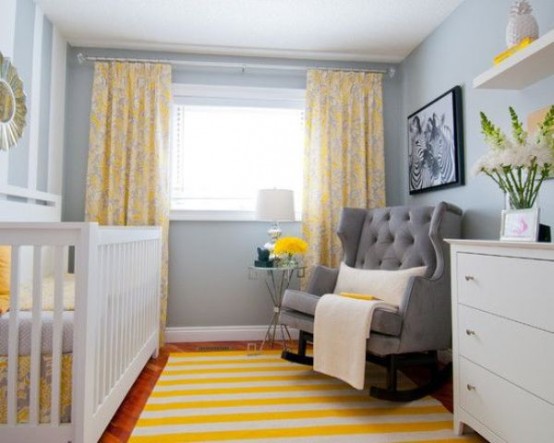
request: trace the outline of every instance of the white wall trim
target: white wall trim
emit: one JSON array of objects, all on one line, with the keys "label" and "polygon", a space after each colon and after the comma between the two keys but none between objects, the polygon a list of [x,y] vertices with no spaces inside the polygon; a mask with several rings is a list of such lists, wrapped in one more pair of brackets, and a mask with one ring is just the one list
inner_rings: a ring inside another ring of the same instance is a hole
[{"label": "white wall trim", "polygon": [[257,87],[226,85],[211,85],[191,84],[175,83],[171,86],[174,97],[189,97],[240,99],[240,100],[249,99],[257,100],[298,101],[302,105],[305,101],[306,89],[279,88]]},{"label": "white wall trim", "polygon": [[[16,0],[3,0],[2,3],[0,17],[0,50],[5,58],[7,57],[13,60],[15,33],[16,11]],[[9,151],[0,151],[0,185],[6,185],[8,182],[9,160]],[[0,196],[0,200],[5,198]]]},{"label": "white wall trim", "polygon": [[0,184],[0,196],[6,196],[22,198],[27,199],[33,199],[43,201],[52,206],[61,206],[61,194],[56,194],[39,191],[17,186]]},{"label": "white wall trim", "polygon": [[[224,326],[202,327],[167,327],[165,331],[166,335],[166,340],[168,343],[191,342],[224,341],[259,341],[263,340],[268,327],[264,325]],[[290,330],[291,335],[293,339],[298,339],[298,331],[294,330]],[[281,339],[280,332],[275,337]]]},{"label": "white wall trim", "polygon": [[64,141],[65,111],[66,70],[67,48],[67,43],[55,26],[53,27],[51,59],[52,57],[51,76],[50,113],[48,151],[48,191],[57,194],[62,194]]},{"label": "white wall trim", "polygon": [[33,45],[33,56],[30,105],[29,128],[29,145],[28,168],[28,188],[34,191],[37,187],[38,157],[39,146],[40,120],[41,85],[42,75],[42,56],[44,15],[39,5],[35,5],[35,15]]}]

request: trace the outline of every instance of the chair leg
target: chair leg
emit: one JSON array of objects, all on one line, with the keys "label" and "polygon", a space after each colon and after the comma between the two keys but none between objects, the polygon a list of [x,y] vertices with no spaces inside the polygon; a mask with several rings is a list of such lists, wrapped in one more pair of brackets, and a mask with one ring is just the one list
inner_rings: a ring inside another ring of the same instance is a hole
[{"label": "chair leg", "polygon": [[[404,402],[411,401],[427,396],[437,389],[451,377],[452,369],[452,363],[439,370],[437,352],[433,351],[425,354],[397,355],[390,355],[385,358],[370,358],[369,360],[379,364],[383,364],[387,370],[387,388],[382,388],[374,386],[370,387],[370,396],[383,400]],[[431,374],[429,382],[415,388],[406,390],[397,390],[397,370],[402,366],[412,366],[414,365],[422,365],[429,366]]]},{"label": "chair leg", "polygon": [[387,390],[394,392],[397,390],[397,364],[396,355],[388,355],[387,370]]},{"label": "chair leg", "polygon": [[313,366],[313,357],[306,355],[306,349],[308,341],[313,341],[313,335],[308,333],[304,331],[300,331],[299,336],[298,353],[291,352],[285,349],[281,354],[281,358],[291,362],[296,363]]}]

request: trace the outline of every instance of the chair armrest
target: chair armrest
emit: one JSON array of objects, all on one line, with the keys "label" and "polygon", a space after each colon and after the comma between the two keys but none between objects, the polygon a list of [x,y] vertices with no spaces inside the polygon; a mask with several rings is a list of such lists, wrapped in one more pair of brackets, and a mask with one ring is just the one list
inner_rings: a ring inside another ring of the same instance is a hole
[{"label": "chair armrest", "polygon": [[401,348],[398,352],[413,352],[445,349],[451,346],[451,305],[450,278],[443,278],[437,279],[422,277],[413,277],[406,290],[406,296],[400,307],[400,311],[403,317],[403,323],[401,337]]},{"label": "chair armrest", "polygon": [[291,289],[287,289],[284,294],[281,306],[282,310],[294,311],[314,317],[317,304],[321,298],[320,296],[309,293]]},{"label": "chair armrest", "polygon": [[327,293],[332,293],[336,285],[338,274],[338,269],[335,269],[319,265],[314,268],[314,269],[308,285],[306,291],[307,292],[316,295],[320,296]]}]

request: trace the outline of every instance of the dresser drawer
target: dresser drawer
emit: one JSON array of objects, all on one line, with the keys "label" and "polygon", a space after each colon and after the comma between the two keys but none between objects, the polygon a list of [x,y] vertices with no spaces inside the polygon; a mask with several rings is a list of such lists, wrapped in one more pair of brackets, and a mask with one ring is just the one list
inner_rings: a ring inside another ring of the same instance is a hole
[{"label": "dresser drawer", "polygon": [[505,257],[467,253],[457,253],[457,285],[458,303],[474,307],[550,331],[554,333],[554,261]]},{"label": "dresser drawer", "polygon": [[554,378],[554,334],[462,305],[458,305],[458,353],[536,395],[554,404],[554,382],[543,382]]},{"label": "dresser drawer", "polygon": [[461,407],[477,421],[484,425],[502,439],[510,443],[554,443],[554,406],[541,400],[501,378],[461,357],[460,356],[459,401]]}]

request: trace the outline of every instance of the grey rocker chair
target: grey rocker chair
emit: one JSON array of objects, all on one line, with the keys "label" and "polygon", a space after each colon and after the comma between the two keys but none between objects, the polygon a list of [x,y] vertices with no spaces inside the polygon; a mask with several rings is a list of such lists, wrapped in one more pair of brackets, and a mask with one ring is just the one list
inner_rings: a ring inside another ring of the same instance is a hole
[{"label": "grey rocker chair", "polygon": [[[451,342],[451,309],[449,251],[444,238],[460,238],[462,210],[453,205],[442,202],[434,207],[417,207],[401,206],[373,209],[344,208],[342,212],[337,233],[342,243],[344,263],[352,268],[393,270],[427,266],[425,276],[410,278],[397,313],[376,309],[373,316],[370,336],[367,342],[367,360],[384,365],[387,369],[386,388],[372,386],[369,394],[378,398],[397,401],[407,401],[423,397],[437,388],[451,375],[451,365],[439,369],[437,351],[450,348]],[[285,292],[279,317],[280,324],[300,330],[298,354],[285,349],[281,357],[290,361],[312,365],[313,358],[306,355],[306,345],[313,340],[314,311],[321,295],[333,292],[339,270],[317,265],[305,292],[290,289]],[[425,365],[430,367],[430,381],[414,389],[401,391],[397,389],[397,368],[410,365]]]}]

